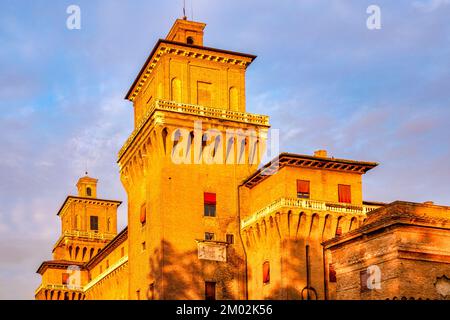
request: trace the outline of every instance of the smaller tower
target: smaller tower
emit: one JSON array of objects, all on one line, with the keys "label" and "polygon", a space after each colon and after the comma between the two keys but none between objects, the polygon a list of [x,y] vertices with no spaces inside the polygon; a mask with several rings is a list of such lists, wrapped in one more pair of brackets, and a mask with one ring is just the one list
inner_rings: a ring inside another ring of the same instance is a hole
[{"label": "smaller tower", "polygon": [[206,25],[205,23],[196,22],[183,19],[177,19],[168,34],[166,40],[184,43],[190,45],[203,46],[203,41],[204,29]]},{"label": "smaller tower", "polygon": [[98,251],[117,234],[117,209],[121,201],[97,199],[97,180],[86,175],[80,178],[76,184],[78,191],[78,196],[68,196],[57,214],[61,220],[61,236],[55,245],[53,252],[54,259],[61,259],[73,261],[81,261],[85,262],[92,258]]},{"label": "smaller tower", "polygon": [[[37,272],[42,275],[42,283],[35,293],[36,299],[46,300],[77,299],[84,299],[84,293],[82,288],[88,281],[88,271],[84,265],[98,254],[117,234],[117,209],[121,202],[114,200],[97,199],[97,180],[86,175],[78,180],[76,185],[78,190],[78,196],[68,196],[57,213],[61,220],[61,234],[53,248],[53,259],[42,263]],[[77,281],[75,286],[70,282],[75,279]]]},{"label": "smaller tower", "polygon": [[85,176],[79,179],[77,183],[78,195],[80,197],[87,197],[96,198],[97,196],[96,190],[97,186],[98,179],[90,178],[92,177],[87,176],[87,172]]}]

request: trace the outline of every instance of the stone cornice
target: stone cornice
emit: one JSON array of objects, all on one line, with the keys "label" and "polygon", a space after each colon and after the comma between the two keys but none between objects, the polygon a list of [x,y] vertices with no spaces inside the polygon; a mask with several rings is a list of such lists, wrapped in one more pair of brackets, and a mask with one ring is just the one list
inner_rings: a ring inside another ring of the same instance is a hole
[{"label": "stone cornice", "polygon": [[67,196],[67,197],[58,211],[57,216],[59,216],[63,215],[71,203],[76,202],[90,204],[102,205],[109,206],[119,206],[122,202],[123,201],[92,198],[85,197],[71,196]]},{"label": "stone cornice", "polygon": [[128,100],[133,101],[139,93],[149,78],[161,57],[167,54],[182,56],[203,60],[216,61],[214,62],[236,65],[246,68],[256,57],[255,55],[201,46],[193,45],[189,45],[184,43],[160,39],[156,44],[151,53],[125,97]]}]

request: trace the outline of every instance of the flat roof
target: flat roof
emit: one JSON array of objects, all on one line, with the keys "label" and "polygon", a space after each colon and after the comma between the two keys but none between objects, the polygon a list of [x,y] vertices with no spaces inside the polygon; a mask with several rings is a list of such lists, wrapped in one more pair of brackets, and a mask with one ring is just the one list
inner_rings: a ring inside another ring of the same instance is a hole
[{"label": "flat roof", "polygon": [[359,161],[325,157],[288,153],[280,153],[280,155],[256,171],[244,181],[243,185],[250,188],[253,187],[271,175],[275,174],[278,170],[286,166],[300,167],[314,169],[319,169],[341,171],[352,173],[363,174],[370,170],[379,164],[375,162]]},{"label": "flat roof", "polygon": [[115,204],[119,205],[123,202],[122,201],[114,200],[103,199],[87,197],[83,197],[68,195],[62,205],[58,211],[57,215],[58,217],[66,204],[70,199],[74,199],[90,201],[103,202],[115,203]]},{"label": "flat roof", "polygon": [[80,267],[83,268],[84,264],[83,262],[72,261],[64,260],[48,260],[50,261],[45,261],[41,264],[36,272],[42,275],[44,273],[47,268],[52,267],[58,269],[65,269],[69,266],[75,265]]}]

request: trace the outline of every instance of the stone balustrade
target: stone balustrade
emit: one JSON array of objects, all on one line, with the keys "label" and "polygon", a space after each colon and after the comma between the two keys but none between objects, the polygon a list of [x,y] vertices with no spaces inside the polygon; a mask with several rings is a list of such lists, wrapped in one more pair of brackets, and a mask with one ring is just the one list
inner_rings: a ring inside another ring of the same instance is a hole
[{"label": "stone balustrade", "polygon": [[147,113],[142,118],[119,152],[118,157],[121,158],[137,135],[148,120],[154,113],[156,111],[166,111],[199,116],[224,120],[243,122],[253,124],[269,127],[269,117],[267,116],[243,112],[233,111],[229,110],[203,106],[190,104],[178,103],[173,101],[161,100],[156,100],[150,107]]},{"label": "stone balustrade", "polygon": [[308,199],[290,198],[281,198],[274,201],[267,206],[241,221],[241,228],[243,229],[251,225],[257,221],[277,210],[284,208],[299,208],[316,211],[322,211],[333,212],[356,215],[364,215],[373,210],[379,208],[379,206],[371,205],[363,205],[361,206],[343,203],[328,202]]}]

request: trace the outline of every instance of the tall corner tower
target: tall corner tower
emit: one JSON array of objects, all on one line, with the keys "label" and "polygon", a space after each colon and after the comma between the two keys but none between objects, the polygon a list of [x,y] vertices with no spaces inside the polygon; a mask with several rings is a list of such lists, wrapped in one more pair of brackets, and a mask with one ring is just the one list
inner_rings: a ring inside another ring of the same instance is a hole
[{"label": "tall corner tower", "polygon": [[120,151],[118,157],[121,179],[128,196],[128,217],[130,286],[129,298],[135,298],[145,296],[160,299],[245,299],[245,281],[244,254],[239,231],[238,185],[257,168],[269,125],[268,116],[246,113],[245,96],[245,77],[246,69],[256,57],[252,55],[204,46],[203,39],[205,24],[178,18],[165,39],[158,40],[126,96],[133,104],[135,124],[134,130]]}]

